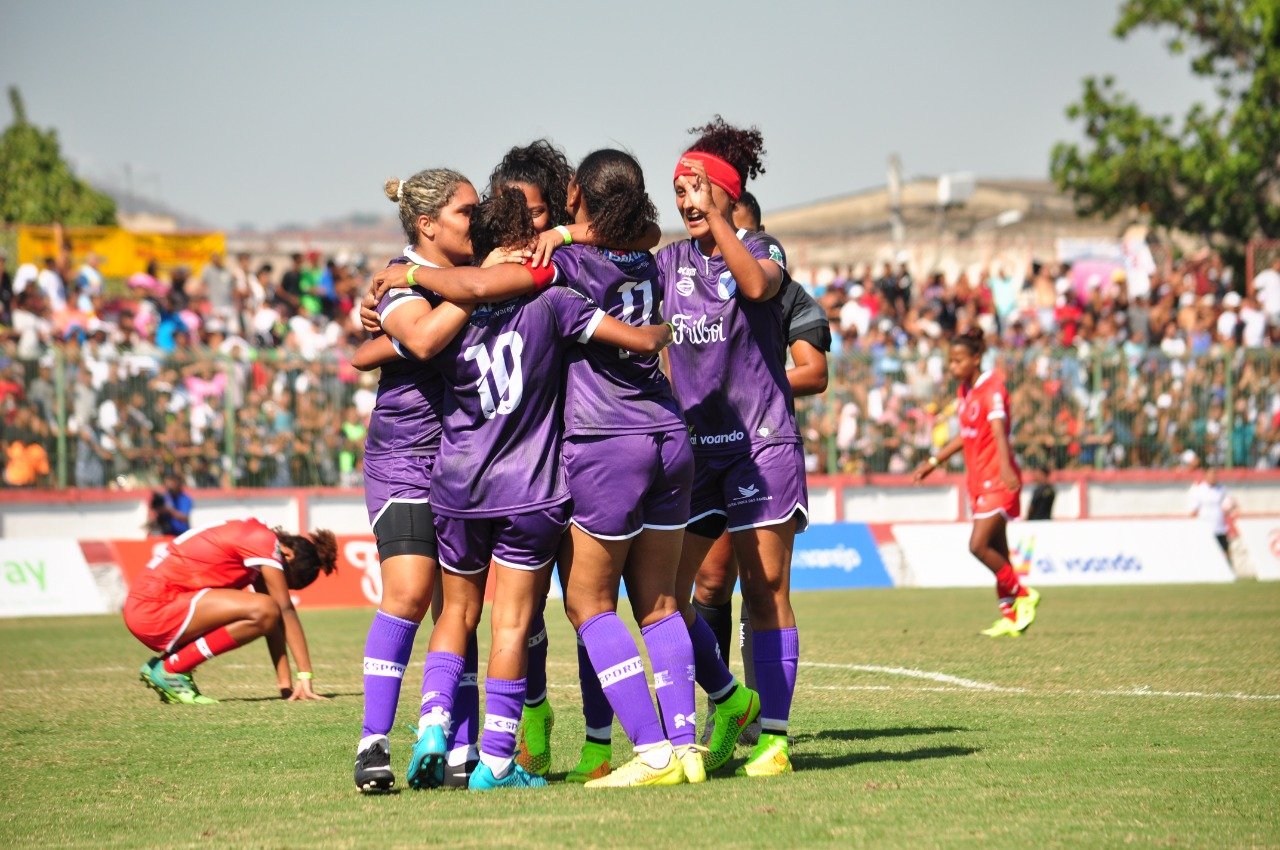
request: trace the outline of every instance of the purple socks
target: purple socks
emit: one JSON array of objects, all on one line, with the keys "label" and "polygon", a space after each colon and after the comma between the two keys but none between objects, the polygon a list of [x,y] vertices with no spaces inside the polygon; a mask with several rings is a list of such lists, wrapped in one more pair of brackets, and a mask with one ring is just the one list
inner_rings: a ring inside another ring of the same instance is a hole
[{"label": "purple socks", "polygon": [[361,739],[389,733],[393,725],[403,677],[412,651],[412,647],[419,624],[386,614],[379,609],[375,614],[369,630],[364,651],[363,670],[364,694],[364,713]]},{"label": "purple socks", "polygon": [[735,681],[720,653],[716,637],[706,622],[695,611],[693,624],[688,627],[695,663],[697,684],[713,699],[719,699],[732,690]]},{"label": "purple socks", "polygon": [[653,668],[653,684],[668,740],[675,746],[694,744],[696,735],[696,708],[694,684],[694,656],[689,633],[678,611],[641,630]]},{"label": "purple socks", "polygon": [[795,627],[780,630],[756,631],[753,635],[753,654],[761,706],[760,719],[761,727],[764,733],[786,735],[795,684],[798,660],[798,633]]},{"label": "purple socks", "polygon": [[452,721],[449,731],[447,741],[450,753],[463,749],[469,750],[477,744],[479,717],[478,666],[477,636],[472,634],[468,639],[462,672],[453,702],[452,711]]},{"label": "purple socks", "polygon": [[582,637],[578,636],[577,643],[578,667],[586,738],[599,743],[610,743],[614,712],[601,687]]},{"label": "purple socks", "polygon": [[626,627],[615,612],[605,612],[589,618],[578,631],[584,644],[604,695],[618,717],[628,738],[638,747],[662,742],[665,738],[649,690],[643,662],[635,643]]},{"label": "purple socks", "polygon": [[526,678],[528,691],[524,698],[525,704],[536,705],[547,698],[547,672],[548,644],[545,617],[546,601],[544,597],[530,625],[528,641]]},{"label": "purple socks", "polygon": [[421,718],[425,719],[430,718],[429,722],[449,728],[455,697],[464,668],[464,657],[446,652],[428,652],[424,666],[422,691]]},{"label": "purple socks", "polygon": [[527,679],[509,680],[486,678],[486,698],[483,739],[481,743],[481,758],[495,770],[495,775],[503,775],[515,753],[517,732],[527,686]]}]

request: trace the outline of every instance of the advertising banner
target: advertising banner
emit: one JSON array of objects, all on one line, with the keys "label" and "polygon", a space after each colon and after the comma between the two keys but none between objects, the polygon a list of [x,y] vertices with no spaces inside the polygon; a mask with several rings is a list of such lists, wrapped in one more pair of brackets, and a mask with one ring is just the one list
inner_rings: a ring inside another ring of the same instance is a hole
[{"label": "advertising banner", "polygon": [[858,523],[813,524],[804,533],[796,536],[792,564],[791,587],[797,590],[816,590],[881,587],[892,587],[892,581],[886,570],[869,526]]},{"label": "advertising banner", "polygon": [[108,608],[90,572],[79,545],[74,539],[0,539],[0,617],[96,614],[107,613]]},{"label": "advertising banner", "polygon": [[[108,277],[125,277],[144,270],[149,262],[155,260],[163,270],[185,265],[197,273],[214,253],[226,254],[225,234],[218,232],[140,233],[112,227],[71,227],[63,229],[63,238],[70,243],[70,252],[73,268],[78,267],[89,253],[95,253],[103,259],[99,270]],[[19,227],[18,240],[19,262],[41,265],[46,257],[58,257],[59,251],[53,226],[23,226]]]},{"label": "advertising banner", "polygon": [[1247,518],[1234,520],[1234,524],[1247,552],[1259,580],[1280,581],[1280,516],[1271,518]]},{"label": "advertising banner", "polygon": [[[1012,564],[1033,586],[1229,582],[1235,577],[1207,525],[1191,519],[1166,520],[1123,520],[1015,522],[1007,526]],[[926,587],[989,587],[992,583],[991,573],[971,556],[967,548],[973,526],[962,523],[939,524],[895,524],[892,529],[904,556],[908,585]]]}]

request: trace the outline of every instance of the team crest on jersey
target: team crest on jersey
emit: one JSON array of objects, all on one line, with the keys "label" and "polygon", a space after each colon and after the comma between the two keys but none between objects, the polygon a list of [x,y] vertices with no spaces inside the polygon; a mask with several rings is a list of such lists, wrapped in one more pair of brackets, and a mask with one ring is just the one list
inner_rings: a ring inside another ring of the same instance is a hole
[{"label": "team crest on jersey", "polygon": [[961,409],[961,417],[969,422],[975,422],[979,419],[981,411],[979,405],[973,402],[966,402]]},{"label": "team crest on jersey", "polygon": [[721,300],[728,301],[737,293],[737,285],[736,280],[730,271],[724,271],[719,277],[717,284],[717,291]]},{"label": "team crest on jersey", "polygon": [[692,295],[695,289],[694,281],[688,277],[682,277],[677,281],[676,286],[677,292],[681,295],[687,297]]},{"label": "team crest on jersey", "polygon": [[770,244],[768,253],[770,260],[785,268],[785,260],[781,249],[778,245]]}]

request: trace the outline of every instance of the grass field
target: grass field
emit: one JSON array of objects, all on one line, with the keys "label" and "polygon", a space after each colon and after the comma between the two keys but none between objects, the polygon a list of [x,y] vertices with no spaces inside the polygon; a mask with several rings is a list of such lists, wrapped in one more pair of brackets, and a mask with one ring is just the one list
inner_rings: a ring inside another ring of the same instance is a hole
[{"label": "grass field", "polygon": [[[803,846],[953,847],[1280,846],[1280,585],[1245,585],[1055,590],[1046,591],[1039,624],[1022,640],[991,641],[974,634],[993,617],[993,601],[987,591],[905,590],[799,594],[795,600],[802,631],[802,662],[792,723],[794,775],[766,781],[716,776],[703,786],[592,792],[558,783],[543,791],[476,793],[437,791],[362,798],[352,786],[351,767],[361,710],[359,661],[370,610],[306,612],[319,689],[334,698],[324,704],[287,704],[275,699],[264,646],[255,645],[211,662],[200,671],[201,687],[222,704],[196,708],[163,705],[135,679],[146,653],[113,617],[0,621],[0,847],[73,846],[257,847],[480,846],[794,847]],[[571,629],[562,621],[552,623],[551,694],[557,713],[555,773],[569,769],[581,732]],[[415,720],[421,652],[401,702],[401,718]],[[401,779],[411,735],[393,733],[393,761]],[[624,737],[615,729],[616,757],[624,758]]]}]

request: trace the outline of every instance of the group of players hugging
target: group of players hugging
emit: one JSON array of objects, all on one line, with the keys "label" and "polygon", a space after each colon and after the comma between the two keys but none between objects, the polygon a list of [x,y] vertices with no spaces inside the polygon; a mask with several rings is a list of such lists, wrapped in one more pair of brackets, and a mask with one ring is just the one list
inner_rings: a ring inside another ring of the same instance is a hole
[{"label": "group of players hugging", "polygon": [[[763,172],[761,132],[731,126],[717,116],[678,159],[671,181],[687,237],[651,254],[661,235],[637,160],[619,149],[594,150],[575,167],[546,140],[511,150],[492,174],[484,198],[461,173],[437,167],[385,184],[410,244],[375,277],[361,312],[371,335],[352,358],[356,368],[382,370],[365,453],[366,502],[380,557],[383,593],[363,651],[364,712],[354,783],[363,792],[385,792],[395,785],[388,739],[417,630],[429,611],[434,621],[424,666],[420,716],[405,779],[412,788],[463,787],[478,790],[546,785],[554,717],[547,695],[546,602],[554,570],[575,633],[585,732],[580,758],[565,778],[592,788],[699,783],[730,760],[740,739],[754,745],[737,775],[760,778],[792,771],[788,729],[800,650],[789,581],[793,537],[807,525],[806,476],[792,398],[825,390],[830,336],[824,312],[787,274],[784,248],[761,228],[759,206],[743,185]],[[124,613],[129,631],[159,655],[142,666],[141,679],[167,702],[207,703],[190,674],[199,663],[265,635],[283,696],[315,699],[306,639],[288,594],[335,568],[336,542],[327,530],[295,535],[242,519],[177,537],[131,591]],[[956,338],[949,365],[960,386],[961,435],[915,472],[921,479],[963,446],[975,519],[973,552],[996,573],[1002,615],[987,634],[1018,637],[1034,619],[1038,595],[1020,585],[1004,544],[1004,522],[1018,513],[1019,474],[1008,447],[1007,395],[998,373],[980,372],[984,346],[980,331]],[[745,683],[728,669],[732,589],[741,581]],[[481,713],[476,632],[489,586],[491,638]],[[616,610],[622,581],[652,669]],[[611,738],[615,716],[635,750],[632,760],[613,766]],[[709,717],[698,735],[696,689],[706,692]],[[285,645],[299,670],[293,682]]]}]

